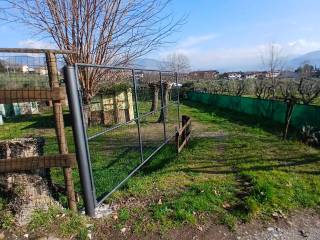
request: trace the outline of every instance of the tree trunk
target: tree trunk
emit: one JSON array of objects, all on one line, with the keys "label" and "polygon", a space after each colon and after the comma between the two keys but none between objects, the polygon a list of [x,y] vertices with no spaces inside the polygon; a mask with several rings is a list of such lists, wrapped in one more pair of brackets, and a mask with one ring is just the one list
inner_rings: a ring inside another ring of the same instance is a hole
[{"label": "tree trunk", "polygon": [[162,107],[159,118],[157,122],[160,123],[166,121],[167,121],[168,109],[169,96],[169,92],[170,88],[168,83],[164,82],[166,83],[163,83],[163,95],[161,107]]},{"label": "tree trunk", "polygon": [[288,131],[290,126],[290,122],[291,120],[292,114],[294,107],[295,104],[293,100],[288,100],[286,104],[287,106],[285,118],[285,124],[282,139],[283,137],[283,140],[287,139]]},{"label": "tree trunk", "polygon": [[[11,211],[15,214],[15,223],[18,225],[26,225],[31,220],[33,212],[37,209],[47,209],[51,206],[61,206],[53,198],[50,191],[50,187],[47,180],[43,176],[47,177],[45,170],[35,170],[33,171],[29,171],[17,173],[12,173],[0,174],[0,192],[4,194],[8,199],[7,209]],[[21,138],[12,140],[0,141],[0,160],[4,159],[32,157],[43,155],[44,138]]]},{"label": "tree trunk", "polygon": [[158,110],[158,106],[159,92],[159,85],[154,83],[150,84],[149,85],[151,91],[152,97],[152,103],[151,107],[150,112],[156,112]]},{"label": "tree trunk", "polygon": [[92,125],[92,117],[90,103],[91,105],[91,99],[92,99],[89,94],[85,94],[85,92],[82,100],[83,102],[83,110],[84,120],[87,128],[88,127]]}]

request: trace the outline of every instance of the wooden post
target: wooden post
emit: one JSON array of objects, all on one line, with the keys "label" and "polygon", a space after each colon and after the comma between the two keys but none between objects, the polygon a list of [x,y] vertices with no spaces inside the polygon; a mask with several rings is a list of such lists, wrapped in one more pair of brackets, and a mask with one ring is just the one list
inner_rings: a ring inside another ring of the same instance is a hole
[{"label": "wooden post", "polygon": [[[187,117],[189,116],[182,115],[182,126],[183,128],[186,124],[189,118]],[[185,130],[183,132],[182,138],[182,142],[184,142],[187,136],[186,127]]]},{"label": "wooden post", "polygon": [[[59,149],[60,154],[67,154],[68,150],[64,126],[63,111],[62,104],[61,100],[53,100],[53,111],[54,113],[56,126],[55,127],[56,133]],[[63,168],[64,174],[65,184],[68,201],[68,205],[71,210],[75,210],[77,209],[75,197],[74,186],[72,176],[72,168],[68,167]],[[58,75],[58,71],[57,66],[56,57],[55,53],[48,51],[50,52],[46,52],[46,57],[48,72],[49,79],[51,88],[59,87]]]}]

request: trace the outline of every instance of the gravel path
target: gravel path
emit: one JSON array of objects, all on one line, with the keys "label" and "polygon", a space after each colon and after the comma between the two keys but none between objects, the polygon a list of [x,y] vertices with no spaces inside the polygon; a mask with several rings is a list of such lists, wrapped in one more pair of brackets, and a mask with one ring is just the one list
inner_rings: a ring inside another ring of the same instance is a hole
[{"label": "gravel path", "polygon": [[[234,231],[230,231],[226,226],[213,223],[214,221],[195,228],[186,227],[182,229],[173,230],[164,237],[164,239],[212,240],[320,240],[320,213],[313,210],[302,210],[302,211],[291,214],[290,217],[280,216],[265,222],[255,220],[249,223],[239,224]],[[144,239],[158,239],[148,237]]]},{"label": "gravel path", "polygon": [[266,224],[258,223],[253,223],[241,225],[237,228],[236,233],[236,239],[247,240],[272,240],[276,239],[287,240],[299,240],[303,239],[314,240],[320,240],[320,216],[317,212],[307,210],[303,212],[293,214],[290,218],[281,218],[276,220],[271,223]]}]

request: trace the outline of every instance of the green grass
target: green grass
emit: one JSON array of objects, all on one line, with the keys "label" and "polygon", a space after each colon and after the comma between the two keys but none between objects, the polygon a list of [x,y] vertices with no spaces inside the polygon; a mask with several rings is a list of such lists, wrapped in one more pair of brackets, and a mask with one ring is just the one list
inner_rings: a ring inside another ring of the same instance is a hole
[{"label": "green grass", "polygon": [[[204,216],[213,215],[217,217],[218,221],[233,228],[238,221],[248,221],[254,217],[263,218],[270,218],[275,213],[288,214],[292,209],[315,208],[320,205],[320,163],[320,151],[300,143],[293,138],[289,141],[282,141],[280,137],[280,127],[262,119],[253,119],[248,116],[220,110],[192,103],[187,103],[182,108],[182,112],[192,117],[193,121],[203,124],[206,130],[215,132],[222,131],[227,135],[223,138],[199,138],[193,139],[188,147],[177,157],[169,145],[162,151],[143,169],[139,175],[129,180],[126,188],[116,193],[113,197],[113,201],[119,202],[132,197],[137,199],[137,204],[147,201],[147,206],[140,207],[139,215],[143,212],[144,218],[148,219],[150,228],[161,232],[185,224],[198,224],[205,220]],[[144,219],[139,217],[137,213],[131,213],[137,232],[149,231]]]},{"label": "green grass", "polygon": [[[253,218],[269,219],[275,213],[288,214],[292,209],[318,208],[320,201],[320,150],[305,145],[296,140],[293,134],[288,141],[281,141],[281,127],[262,119],[254,119],[249,116],[188,102],[181,106],[181,113],[191,116],[193,123],[194,135],[201,132],[208,133],[223,132],[225,136],[219,137],[209,136],[196,137],[192,139],[188,147],[178,156],[175,152],[174,144],[170,144],[165,147],[145,166],[118,191],[107,201],[120,205],[117,222],[118,226],[131,226],[131,230],[136,234],[147,232],[165,232],[183,225],[195,225],[204,223],[213,217],[219,222],[232,228],[240,221],[249,221]],[[93,171],[98,193],[109,190],[135,167],[140,161],[135,139],[136,135],[135,126],[129,126],[119,131],[102,136],[89,143],[92,153]],[[8,129],[14,126],[14,132],[21,134],[33,132],[37,132],[38,128],[32,127],[44,123],[40,116],[29,120],[25,119],[20,121],[13,120],[0,127]],[[146,122],[154,122],[158,116],[151,116],[142,126],[146,129],[143,135],[146,139],[146,154],[150,153],[159,142],[150,131]],[[46,125],[44,133],[49,142],[54,140],[54,129]],[[56,171],[53,176],[55,181],[63,183],[63,175]],[[100,130],[96,126],[89,130],[89,135]],[[77,188],[79,189],[78,176],[75,170],[74,176]],[[69,125],[67,129],[68,139],[72,137]],[[6,136],[8,132],[0,130],[1,137]],[[66,236],[70,233],[67,226],[64,231]],[[47,150],[52,152],[57,150],[52,147]],[[71,139],[68,144],[73,144]]]},{"label": "green grass", "polygon": [[[66,211],[61,209],[57,207],[52,207],[47,210],[36,210],[31,217],[31,220],[27,226],[29,231],[38,231],[44,233],[56,234],[60,236],[66,237],[71,236],[77,236],[77,239],[87,239],[88,229],[86,225],[88,221],[85,217],[79,214],[75,213],[71,211]],[[60,224],[56,224],[58,220]]]}]

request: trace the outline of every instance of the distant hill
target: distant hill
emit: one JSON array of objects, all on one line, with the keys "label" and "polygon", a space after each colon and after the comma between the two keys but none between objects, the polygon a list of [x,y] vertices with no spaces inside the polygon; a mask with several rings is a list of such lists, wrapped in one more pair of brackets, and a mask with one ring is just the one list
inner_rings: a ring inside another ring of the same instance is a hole
[{"label": "distant hill", "polygon": [[297,68],[302,65],[305,64],[309,64],[314,66],[315,65],[319,67],[320,65],[320,51],[313,51],[299,56],[294,58],[288,62],[288,66],[292,68]]}]

